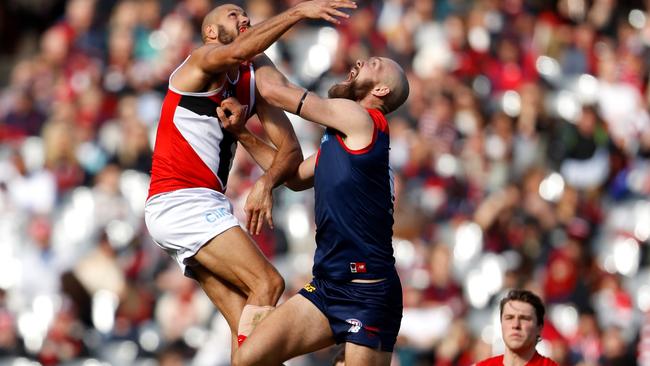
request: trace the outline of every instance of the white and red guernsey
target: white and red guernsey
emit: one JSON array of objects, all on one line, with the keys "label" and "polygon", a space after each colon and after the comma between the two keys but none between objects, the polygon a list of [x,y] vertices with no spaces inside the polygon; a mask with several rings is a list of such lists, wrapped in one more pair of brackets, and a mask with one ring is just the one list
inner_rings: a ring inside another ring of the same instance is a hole
[{"label": "white and red guernsey", "polygon": [[224,193],[236,146],[236,140],[232,134],[222,128],[216,114],[216,107],[226,98],[235,96],[246,109],[247,118],[254,114],[255,86],[254,70],[251,63],[240,64],[238,77],[233,81],[228,78],[220,88],[211,91],[198,93],[182,92],[169,85],[163,104],[155,142],[148,198],[158,194],[185,188],[208,188]]}]

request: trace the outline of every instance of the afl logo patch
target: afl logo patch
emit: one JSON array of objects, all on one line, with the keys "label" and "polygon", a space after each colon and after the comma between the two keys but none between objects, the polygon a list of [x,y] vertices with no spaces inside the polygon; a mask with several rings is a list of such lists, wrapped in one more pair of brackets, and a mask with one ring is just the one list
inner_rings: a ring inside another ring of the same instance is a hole
[{"label": "afl logo patch", "polygon": [[349,319],[347,319],[346,322],[351,325],[347,332],[352,333],[358,333],[362,327],[363,326],[362,322],[357,319],[351,318]]}]

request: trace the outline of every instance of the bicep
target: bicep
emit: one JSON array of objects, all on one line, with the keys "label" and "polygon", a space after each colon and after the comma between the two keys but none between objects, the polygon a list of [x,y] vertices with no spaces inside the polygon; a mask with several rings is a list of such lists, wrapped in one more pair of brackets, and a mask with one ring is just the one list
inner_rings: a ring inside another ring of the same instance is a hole
[{"label": "bicep", "polygon": [[349,135],[367,126],[372,126],[372,122],[367,112],[357,103],[351,100],[338,98],[330,99],[321,98],[313,93],[309,93],[303,102],[300,115],[304,118],[327,127],[333,128],[347,135]]},{"label": "bicep", "polygon": [[207,45],[200,48],[193,53],[197,54],[194,58],[197,65],[204,73],[213,74],[224,72],[230,67],[234,65],[237,65],[245,60],[238,58],[232,46],[228,45],[223,46],[219,45]]}]

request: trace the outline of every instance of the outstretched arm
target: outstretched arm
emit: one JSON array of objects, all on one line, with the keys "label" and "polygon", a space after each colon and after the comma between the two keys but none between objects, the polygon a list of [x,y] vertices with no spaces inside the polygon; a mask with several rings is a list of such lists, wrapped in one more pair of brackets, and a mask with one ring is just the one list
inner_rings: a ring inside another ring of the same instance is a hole
[{"label": "outstretched arm", "polygon": [[231,66],[249,60],[256,55],[262,52],[278,39],[285,32],[299,21],[306,18],[315,19],[323,19],[338,24],[338,18],[349,18],[347,14],[338,9],[347,8],[356,8],[356,3],[350,0],[313,0],[299,3],[293,7],[252,27],[247,31],[241,34],[232,42],[226,45],[207,45],[199,49],[199,53],[196,58],[198,65],[204,72],[212,74],[221,72]]},{"label": "outstretched arm", "polygon": [[266,55],[259,55],[254,60],[256,72],[256,81],[260,94],[270,104],[283,109],[291,113],[298,114],[304,118],[327,127],[334,128],[348,137],[364,139],[368,136],[372,136],[373,128],[372,120],[364,108],[354,101],[340,98],[324,99],[315,94],[310,93],[290,82],[275,67]]}]

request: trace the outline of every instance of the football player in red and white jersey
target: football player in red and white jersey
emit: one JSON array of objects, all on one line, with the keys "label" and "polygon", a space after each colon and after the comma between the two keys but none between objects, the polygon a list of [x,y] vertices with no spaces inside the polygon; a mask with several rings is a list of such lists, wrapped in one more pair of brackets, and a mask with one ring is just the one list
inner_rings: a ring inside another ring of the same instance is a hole
[{"label": "football player in red and white jersey", "polygon": [[540,298],[532,292],[525,290],[511,290],[500,304],[500,314],[502,335],[506,348],[504,354],[478,362],[476,366],[557,366],[556,362],[539,354],[535,348],[540,336],[544,321],[545,308]]},{"label": "football player in red and white jersey", "polygon": [[256,112],[269,137],[278,150],[272,166],[253,186],[246,202],[247,226],[251,232],[258,233],[264,219],[272,226],[272,189],[294,173],[303,157],[294,132],[283,112],[270,106],[256,96],[254,71],[247,61],[263,51],[292,26],[302,19],[324,19],[334,23],[349,16],[340,9],[357,7],[351,0],[314,0],[299,3],[286,11],[252,27],[244,10],[236,5],[226,4],[213,9],[205,18],[202,25],[203,45],[192,51],[188,58],[170,75],[168,92],[163,103],[154,151],[149,194],[145,207],[145,222],[154,241],[177,261],[186,276],[194,278],[225,317],[233,333],[233,345],[242,340],[252,331],[253,320],[263,317],[276,303],[284,289],[284,283],[278,272],[263,255],[232,214],[232,206],[224,194],[236,143],[234,136],[221,128],[215,109],[225,97],[236,96],[247,108],[247,117]]}]

